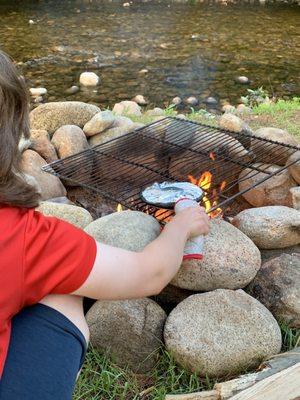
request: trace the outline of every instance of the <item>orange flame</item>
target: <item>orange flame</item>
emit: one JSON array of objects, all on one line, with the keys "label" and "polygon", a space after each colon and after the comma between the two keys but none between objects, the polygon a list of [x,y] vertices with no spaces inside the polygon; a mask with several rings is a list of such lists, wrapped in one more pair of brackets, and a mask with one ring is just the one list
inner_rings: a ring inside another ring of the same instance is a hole
[{"label": "orange flame", "polygon": [[[222,210],[221,208],[217,208],[217,209],[211,212],[208,211],[213,207],[217,206],[218,202],[218,197],[217,192],[214,188],[213,192],[213,196],[214,200],[212,201],[208,198],[207,193],[209,190],[211,186],[212,180],[212,174],[208,171],[204,171],[206,172],[202,173],[199,179],[197,179],[191,175],[188,176],[190,182],[200,187],[205,193],[205,197],[204,195],[203,200],[204,206],[206,210],[211,218],[214,218],[222,214]],[[226,182],[224,181],[223,181],[220,186],[220,191],[223,191],[226,186]],[[214,155],[213,153],[210,153],[210,156],[213,160]]]},{"label": "orange flame", "polygon": [[117,212],[119,212],[123,211],[123,208],[121,204],[118,204],[117,207]]}]

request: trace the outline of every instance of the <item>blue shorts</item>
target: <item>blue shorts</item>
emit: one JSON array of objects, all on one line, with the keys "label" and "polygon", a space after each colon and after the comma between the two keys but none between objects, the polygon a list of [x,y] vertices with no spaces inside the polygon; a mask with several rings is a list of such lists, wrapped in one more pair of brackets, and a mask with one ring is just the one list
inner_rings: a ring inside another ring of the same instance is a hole
[{"label": "blue shorts", "polygon": [[58,311],[48,306],[39,303],[24,309],[12,319],[12,331],[8,354],[0,384],[0,400],[71,400],[75,385],[77,375],[82,365],[85,355],[87,346],[86,341],[82,333],[71,321]]}]

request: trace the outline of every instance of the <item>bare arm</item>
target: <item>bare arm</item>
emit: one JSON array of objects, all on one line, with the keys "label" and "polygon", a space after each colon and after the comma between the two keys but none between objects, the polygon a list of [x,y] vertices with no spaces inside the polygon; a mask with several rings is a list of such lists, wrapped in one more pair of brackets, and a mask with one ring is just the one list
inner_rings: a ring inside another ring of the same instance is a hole
[{"label": "bare arm", "polygon": [[145,247],[143,251],[137,253],[117,248],[103,244],[97,242],[97,254],[93,269],[85,282],[74,294],[97,299],[124,299],[144,297],[159,293],[169,282],[177,272],[180,267],[182,260],[183,250],[187,239],[191,236],[208,233],[208,218],[203,210],[199,207],[192,207],[183,211],[167,224],[163,231],[158,238]]}]

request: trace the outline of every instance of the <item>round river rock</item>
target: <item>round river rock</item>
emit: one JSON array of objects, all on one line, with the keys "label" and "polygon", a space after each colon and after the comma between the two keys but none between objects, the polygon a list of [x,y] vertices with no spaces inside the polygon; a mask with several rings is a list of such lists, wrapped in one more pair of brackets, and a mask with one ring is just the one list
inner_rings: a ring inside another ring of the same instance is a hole
[{"label": "round river rock", "polygon": [[245,287],[255,276],[261,265],[261,258],[259,250],[251,240],[246,235],[226,221],[218,219],[213,219],[211,223],[210,233],[205,237],[204,252],[203,260],[184,260],[180,269],[171,282],[171,284],[184,289],[199,291],[208,291],[220,288],[231,289],[237,289]]},{"label": "round river rock", "polygon": [[39,207],[37,207],[37,211],[39,211],[45,215],[49,216],[53,216],[59,218],[68,222],[82,229],[93,221],[93,219],[89,212],[83,208],[74,205],[58,203],[47,201],[40,203]]},{"label": "round river rock", "polygon": [[268,308],[277,319],[283,321],[291,327],[300,328],[300,254],[282,254],[280,257],[274,258],[264,263],[253,281],[246,290]]},{"label": "round river rock", "polygon": [[117,364],[123,367],[128,365],[135,373],[145,373],[152,369],[157,361],[158,354],[158,350],[162,342],[163,331],[166,315],[162,308],[151,299],[145,298],[141,299],[118,301],[97,301],[91,308],[87,314],[87,321],[91,334],[90,339],[93,346],[102,351],[109,353]]},{"label": "round river rock", "polygon": [[39,186],[41,192],[41,196],[42,200],[46,200],[50,198],[57,197],[66,196],[66,190],[58,177],[45,172],[41,170],[42,166],[46,165],[47,163],[39,154],[32,150],[27,150],[23,152],[21,166],[22,164],[22,170],[27,174],[33,176],[36,180]]},{"label": "round river rock", "polygon": [[232,223],[235,226],[243,232],[261,249],[275,249],[288,247],[300,243],[300,211],[284,206],[267,206],[265,207],[255,208],[244,210],[234,217]]},{"label": "round river rock", "polygon": [[50,102],[39,106],[30,112],[30,123],[31,129],[37,130],[38,129],[46,129],[51,136],[59,127],[65,125],[76,125],[82,128],[93,116],[101,111],[97,106],[76,101],[70,101],[66,102]]},{"label": "round river rock", "polygon": [[52,138],[51,142],[55,147],[60,158],[64,158],[78,153],[85,150],[89,147],[86,137],[82,129],[75,125],[64,125],[57,130],[54,134]]},{"label": "round river rock", "polygon": [[241,290],[236,291],[220,289],[212,292],[193,295],[184,300],[170,313],[165,324],[164,337],[167,350],[172,354],[177,362],[185,368],[202,376],[217,377],[240,372],[247,368],[258,366],[262,360],[278,353],[281,348],[281,334],[279,326],[270,312],[258,301]]},{"label": "round river rock", "polygon": [[85,228],[85,231],[92,236],[98,241],[110,245],[128,250],[135,251],[137,252],[143,250],[145,246],[154,240],[160,233],[160,225],[156,219],[144,213],[136,211],[122,211],[105,216],[94,221]]}]

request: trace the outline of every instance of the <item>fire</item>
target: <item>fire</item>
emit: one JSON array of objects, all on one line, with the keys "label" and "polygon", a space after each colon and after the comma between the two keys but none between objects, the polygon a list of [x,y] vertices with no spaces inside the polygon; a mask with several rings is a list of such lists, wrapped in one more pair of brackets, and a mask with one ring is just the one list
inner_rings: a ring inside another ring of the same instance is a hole
[{"label": "fire", "polygon": [[[214,200],[212,201],[208,198],[207,193],[209,190],[211,186],[212,180],[212,174],[208,171],[204,171],[198,179],[190,175],[188,177],[191,183],[192,183],[200,187],[205,193],[205,197],[204,195],[203,200],[204,206],[207,212],[218,204],[218,194],[216,190],[214,188],[213,195]],[[222,213],[222,209],[221,208],[217,208],[217,209],[209,213],[210,217],[214,218],[218,216]],[[220,192],[224,190],[226,186],[226,182],[224,181],[223,181],[220,186],[219,190]],[[214,155],[213,153],[210,153],[210,158],[213,159]]]},{"label": "fire", "polygon": [[123,208],[121,204],[119,203],[117,206],[117,212],[119,212],[123,211]]},{"label": "fire", "polygon": [[174,213],[170,210],[164,209],[160,209],[156,211],[154,215],[157,220],[160,221],[169,222],[173,214]]}]

